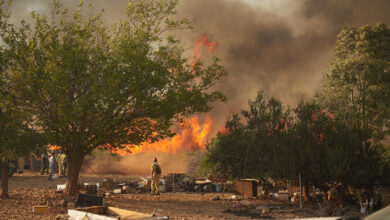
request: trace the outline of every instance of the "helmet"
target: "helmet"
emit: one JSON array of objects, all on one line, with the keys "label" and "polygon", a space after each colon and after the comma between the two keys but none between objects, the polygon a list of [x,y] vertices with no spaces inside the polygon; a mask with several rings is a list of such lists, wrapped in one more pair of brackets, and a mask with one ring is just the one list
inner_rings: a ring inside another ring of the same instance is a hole
[{"label": "helmet", "polygon": [[154,157],[153,162],[157,162],[157,157]]}]

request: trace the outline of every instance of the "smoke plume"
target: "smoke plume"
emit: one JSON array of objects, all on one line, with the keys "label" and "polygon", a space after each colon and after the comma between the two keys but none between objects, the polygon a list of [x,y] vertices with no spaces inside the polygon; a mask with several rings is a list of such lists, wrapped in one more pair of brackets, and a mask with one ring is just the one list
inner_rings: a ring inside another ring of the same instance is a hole
[{"label": "smoke plume", "polygon": [[[247,107],[248,98],[253,100],[258,90],[264,90],[267,95],[277,97],[289,105],[295,105],[301,97],[305,99],[310,99],[319,91],[322,77],[332,57],[332,51],[334,47],[337,34],[344,25],[360,26],[368,24],[373,25],[380,22],[390,25],[390,0],[375,0],[371,1],[363,0],[298,0],[292,1],[274,0],[182,0],[177,11],[179,17],[187,17],[195,28],[190,31],[180,32],[181,39],[187,49],[186,53],[190,56],[193,52],[194,43],[200,36],[207,35],[210,40],[218,42],[212,55],[205,49],[203,59],[215,55],[222,59],[222,63],[229,75],[214,87],[225,94],[229,100],[225,103],[217,103],[212,112],[201,115],[210,117],[213,122],[213,135],[221,127],[231,111],[239,112]],[[12,7],[13,19],[28,18],[28,14],[32,10],[45,13],[50,9],[51,0],[16,0]],[[123,13],[127,0],[94,0],[93,4],[96,11],[103,8],[105,12],[104,19],[109,24],[124,18]],[[148,173],[152,156],[148,154],[134,156],[125,158],[112,168],[120,172],[126,167],[136,173]],[[186,162],[183,157],[166,155],[166,161],[174,161],[173,165],[163,164],[174,172],[182,172]],[[108,167],[112,161],[95,163],[93,168],[97,169]],[[77,5],[77,0],[65,1],[73,7]]]},{"label": "smoke plume", "polygon": [[151,168],[153,157],[158,157],[158,162],[162,170],[163,175],[170,173],[192,173],[196,172],[195,167],[199,166],[200,159],[203,154],[200,150],[195,152],[189,153],[184,152],[176,154],[166,153],[162,152],[144,153],[129,156],[119,157],[114,157],[107,154],[101,155],[92,160],[85,161],[82,169],[82,173],[95,174],[97,173],[102,174],[111,174],[134,175],[151,175]]},{"label": "smoke plume", "polygon": [[355,0],[338,1],[334,0],[317,1],[313,0],[289,1],[277,1],[258,0],[248,4],[243,1],[223,0],[200,0],[194,1],[186,0],[181,3],[179,11],[180,15],[188,17],[194,26],[194,30],[184,34],[183,38],[187,44],[194,41],[198,35],[205,34],[218,43],[215,51],[215,55],[222,58],[222,62],[229,74],[217,87],[227,96],[228,100],[226,104],[218,104],[211,114],[215,125],[222,125],[230,111],[239,111],[247,107],[247,101],[254,98],[258,90],[262,89],[269,95],[276,96],[286,103],[294,106],[302,96],[305,100],[311,98],[319,91],[323,74],[331,60],[337,34],[341,29],[343,25],[359,26],[369,24],[374,25],[379,22],[390,23],[390,14],[388,10],[390,6],[390,1],[382,0],[375,1]]}]

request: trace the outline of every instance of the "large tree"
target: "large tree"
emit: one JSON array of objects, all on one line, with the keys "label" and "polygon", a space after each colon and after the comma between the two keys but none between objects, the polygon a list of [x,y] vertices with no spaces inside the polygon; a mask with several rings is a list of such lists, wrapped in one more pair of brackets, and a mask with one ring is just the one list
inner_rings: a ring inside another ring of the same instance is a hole
[{"label": "large tree", "polygon": [[[13,55],[3,43],[0,46],[0,167],[1,185],[2,191],[1,198],[8,198],[8,165],[9,161],[15,159],[19,155],[24,155],[32,151],[39,146],[44,144],[43,136],[39,133],[39,129],[35,126],[30,113],[23,111],[23,107],[18,105],[12,90],[9,89],[10,81],[8,69],[10,63],[13,59],[8,56]],[[0,2],[0,17],[3,18],[7,17],[1,8],[3,2]],[[5,24],[1,18],[0,25],[3,28]]]},{"label": "large tree", "polygon": [[84,8],[81,3],[76,11],[72,13],[57,0],[54,5],[51,17],[32,13],[32,26],[23,22],[17,26],[8,23],[2,26],[1,35],[9,53],[13,53],[12,60],[7,68],[11,81],[9,88],[15,95],[20,105],[27,111],[34,115],[37,123],[49,139],[51,144],[60,146],[67,156],[69,166],[67,183],[65,191],[72,195],[76,190],[79,173],[84,157],[96,149],[119,149],[149,141],[154,141],[173,135],[170,128],[173,123],[193,113],[210,111],[212,102],[225,99],[222,94],[211,89],[212,85],[226,73],[215,58],[208,67],[199,62],[191,67],[190,60],[186,58],[178,40],[174,35],[175,31],[187,27],[187,20],[174,20],[175,8],[178,4],[177,0],[160,1],[152,0],[130,0],[126,9],[126,18],[110,27],[106,27],[102,21],[102,13],[91,12],[85,17],[81,12]]},{"label": "large tree", "polygon": [[40,133],[35,130],[29,123],[28,117],[23,113],[14,110],[8,106],[4,106],[4,98],[0,98],[1,102],[0,107],[0,167],[1,185],[2,191],[1,198],[8,198],[8,163],[12,160],[16,159],[20,155],[25,155],[42,145],[45,142]]},{"label": "large tree", "polygon": [[333,112],[337,112],[339,119],[343,115],[344,120],[361,128],[371,130],[376,141],[380,141],[389,133],[390,123],[390,30],[383,24],[379,24],[375,26],[368,25],[358,28],[348,26],[344,27],[337,37],[336,46],[334,50],[334,57],[325,75],[319,99],[323,106]]}]

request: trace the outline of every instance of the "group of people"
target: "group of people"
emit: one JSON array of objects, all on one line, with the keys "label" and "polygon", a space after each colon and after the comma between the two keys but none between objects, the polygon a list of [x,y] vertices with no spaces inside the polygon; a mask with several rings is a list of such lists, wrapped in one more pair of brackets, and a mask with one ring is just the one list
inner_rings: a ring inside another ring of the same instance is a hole
[{"label": "group of people", "polygon": [[56,157],[54,152],[43,152],[41,156],[42,164],[41,175],[46,174],[52,175],[55,173],[56,167],[55,165],[57,161],[58,169],[58,176],[66,176],[67,174],[67,161],[66,154],[62,152],[58,153]]},{"label": "group of people", "polygon": [[[41,175],[48,174],[51,176],[55,173],[55,164],[57,161],[58,167],[58,176],[66,176],[67,174],[67,161],[66,154],[62,152],[60,152],[55,158],[55,154],[56,153],[48,151],[50,152],[46,152],[42,153],[41,158],[42,164]],[[159,187],[160,177],[162,172],[157,160],[156,156],[153,160],[152,169],[151,193],[151,195],[160,195]]]}]

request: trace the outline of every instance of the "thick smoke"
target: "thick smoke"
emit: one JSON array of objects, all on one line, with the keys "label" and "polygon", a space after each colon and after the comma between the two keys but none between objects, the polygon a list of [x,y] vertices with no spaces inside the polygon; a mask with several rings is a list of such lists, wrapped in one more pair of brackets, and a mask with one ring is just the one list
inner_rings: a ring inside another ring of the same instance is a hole
[{"label": "thick smoke", "polygon": [[191,173],[196,171],[193,166],[199,165],[200,157],[201,159],[202,152],[198,151],[197,152],[189,153],[182,152],[182,153],[175,154],[158,152],[137,154],[130,156],[125,156],[121,158],[114,157],[107,154],[101,155],[95,159],[84,162],[82,169],[82,173],[95,174],[97,173],[102,174],[111,174],[134,175],[151,175],[151,167],[153,158],[156,157],[164,175],[171,173]]},{"label": "thick smoke", "polygon": [[[337,33],[341,30],[342,26],[347,24],[357,26],[369,24],[374,25],[379,22],[390,23],[390,0],[376,0],[372,1],[360,0],[299,0],[295,1],[273,0],[181,0],[177,11],[180,17],[187,17],[195,28],[191,31],[181,32],[180,36],[188,51],[190,57],[194,43],[199,36],[205,34],[218,43],[215,51],[212,55],[220,57],[229,75],[215,87],[226,95],[228,99],[226,104],[217,103],[211,115],[215,125],[214,129],[221,127],[230,111],[239,111],[247,107],[247,99],[253,99],[258,90],[262,89],[269,95],[275,96],[288,104],[296,104],[300,97],[311,98],[320,88],[322,76],[331,59]],[[86,0],[85,5],[92,3],[96,10],[105,9],[104,19],[108,25],[123,18],[127,0],[98,0],[90,1]],[[13,2],[12,11],[14,19],[27,18],[32,9],[42,13],[48,12],[51,6],[51,0],[17,0]],[[77,6],[79,0],[63,1],[71,7]],[[209,53],[204,49],[204,54]]]},{"label": "thick smoke", "polygon": [[192,1],[186,0],[181,3],[179,11],[180,15],[188,17],[194,26],[194,30],[186,34],[184,38],[188,43],[195,40],[198,35],[206,34],[219,43],[214,54],[221,57],[223,64],[230,75],[223,80],[217,87],[226,94],[228,100],[226,104],[218,104],[212,113],[215,125],[221,125],[230,111],[239,111],[247,107],[247,100],[254,98],[258,90],[262,89],[269,95],[276,96],[286,103],[292,105],[296,104],[301,97],[308,99],[312,97],[319,91],[322,77],[331,59],[337,33],[341,30],[342,26],[347,24],[357,26],[369,24],[374,25],[379,22],[390,24],[389,1],[384,0],[378,1],[352,0],[340,1],[336,0],[318,1],[314,0],[302,1],[255,1],[250,5],[242,1],[216,0],[211,1],[205,0]]},{"label": "thick smoke", "polygon": [[[295,105],[300,98],[310,99],[319,91],[322,77],[332,57],[332,50],[335,45],[336,35],[344,25],[362,26],[368,24],[374,25],[380,21],[390,26],[390,0],[375,0],[371,1],[363,0],[296,0],[292,1],[274,0],[182,0],[178,9],[178,15],[189,19],[194,27],[192,31],[181,32],[180,36],[190,57],[195,40],[202,35],[207,35],[218,44],[213,54],[220,57],[229,75],[214,87],[226,95],[229,100],[225,103],[218,103],[212,112],[207,114],[213,121],[213,135],[221,127],[231,111],[237,112],[246,108],[248,99],[254,99],[258,90],[264,90],[267,95],[276,96],[289,105]],[[46,12],[50,8],[51,0],[14,0],[13,13],[15,18],[27,17],[30,11]],[[122,16],[127,0],[95,0],[93,4],[96,10],[103,8],[106,12],[104,18],[108,24],[117,21]],[[129,159],[124,159],[117,167],[131,167],[145,160],[145,171],[149,172],[150,154],[144,157],[138,155]],[[77,4],[77,0],[63,2],[71,2],[73,8]],[[179,163],[186,162],[179,159]],[[185,170],[171,170],[176,172]],[[208,53],[205,49],[204,56]]]}]

